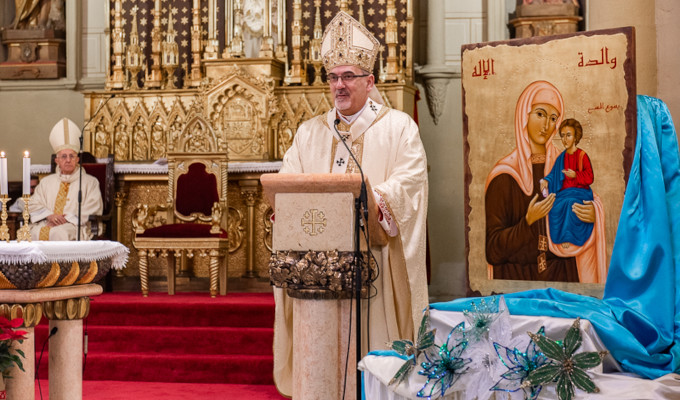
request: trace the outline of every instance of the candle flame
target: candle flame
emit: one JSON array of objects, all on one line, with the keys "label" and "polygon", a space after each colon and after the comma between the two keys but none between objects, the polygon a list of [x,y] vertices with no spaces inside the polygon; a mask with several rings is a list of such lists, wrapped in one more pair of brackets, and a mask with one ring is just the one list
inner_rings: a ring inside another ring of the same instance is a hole
[{"label": "candle flame", "polygon": [[5,158],[5,153],[4,151],[0,151],[0,158]]},{"label": "candle flame", "polygon": [[24,158],[29,158],[29,151],[24,151]]}]

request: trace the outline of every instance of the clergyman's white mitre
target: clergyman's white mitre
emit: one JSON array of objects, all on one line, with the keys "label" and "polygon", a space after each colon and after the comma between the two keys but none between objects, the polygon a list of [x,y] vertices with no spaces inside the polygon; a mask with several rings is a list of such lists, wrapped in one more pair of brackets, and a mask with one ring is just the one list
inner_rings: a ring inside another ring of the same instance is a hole
[{"label": "clergyman's white mitre", "polygon": [[337,66],[346,65],[350,65],[358,67],[365,71],[372,72],[380,46],[379,41],[372,35],[370,31],[355,19],[348,14],[341,11],[334,17],[326,28],[322,39],[321,52],[323,64],[327,72]]},{"label": "clergyman's white mitre", "polygon": [[80,148],[79,142],[80,134],[80,129],[73,121],[67,118],[64,118],[55,124],[50,133],[49,140],[55,154],[64,149],[70,149],[76,152],[78,152]]}]

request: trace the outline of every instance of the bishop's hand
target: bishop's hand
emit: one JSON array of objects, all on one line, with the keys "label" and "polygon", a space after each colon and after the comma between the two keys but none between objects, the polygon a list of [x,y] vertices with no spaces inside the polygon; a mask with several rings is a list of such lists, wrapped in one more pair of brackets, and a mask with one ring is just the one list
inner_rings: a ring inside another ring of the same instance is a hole
[{"label": "bishop's hand", "polygon": [[61,214],[52,214],[46,217],[48,224],[48,226],[52,227],[61,225],[67,222],[65,215]]}]

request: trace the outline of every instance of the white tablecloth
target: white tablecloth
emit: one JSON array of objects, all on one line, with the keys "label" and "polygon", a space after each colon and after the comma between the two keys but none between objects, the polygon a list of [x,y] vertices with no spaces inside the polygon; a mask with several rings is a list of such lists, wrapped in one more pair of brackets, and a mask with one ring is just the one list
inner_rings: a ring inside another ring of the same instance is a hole
[{"label": "white tablecloth", "polygon": [[113,241],[46,241],[20,242],[12,241],[8,242],[0,242],[0,263],[5,264],[45,263],[58,262],[82,262],[95,261],[112,258],[112,268],[119,269],[125,267],[128,257],[129,249],[121,243]]},{"label": "white tablecloth", "polygon": [[[168,174],[168,169],[167,162],[158,161],[153,163],[146,163],[114,162],[114,174],[120,174],[130,173],[141,174]],[[279,172],[283,161],[256,161],[254,162],[232,162],[228,163],[228,173],[258,173]],[[31,164],[31,174],[36,175],[50,173],[50,164]]]}]

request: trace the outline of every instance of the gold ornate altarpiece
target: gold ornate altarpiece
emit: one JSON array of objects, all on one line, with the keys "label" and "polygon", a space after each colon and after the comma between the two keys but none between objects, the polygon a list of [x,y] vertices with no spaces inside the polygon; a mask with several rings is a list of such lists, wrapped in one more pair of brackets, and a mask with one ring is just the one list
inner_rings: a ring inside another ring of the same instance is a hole
[{"label": "gold ornate altarpiece", "polygon": [[[129,1],[111,0],[111,67],[105,91],[85,92],[85,149],[98,157],[113,153],[117,163],[138,163],[143,166],[165,157],[168,151],[188,151],[176,148],[178,143],[193,144],[193,151],[228,151],[230,167],[228,185],[229,276],[267,277],[271,245],[270,207],[262,197],[259,177],[263,172],[275,172],[300,123],[333,107],[328,85],[320,77],[320,60],[309,59],[324,24],[341,8],[359,17],[385,45],[375,72],[379,90],[387,106],[413,114],[415,98],[412,62],[412,0],[301,1],[261,0],[252,2],[207,0]],[[138,276],[138,257],[132,246],[132,212],[138,203],[162,203],[167,195],[167,174],[126,172],[116,174],[117,239],[131,248],[129,266],[122,272],[127,276]],[[265,10],[258,54],[245,58],[243,32],[248,29],[243,16],[258,10],[244,10],[244,3],[261,5]],[[210,141],[202,140],[205,130],[195,123],[199,115],[212,124],[218,149],[205,148]],[[149,266],[151,276],[163,275],[164,260],[152,259]],[[208,276],[208,269],[199,259],[193,271],[196,276]],[[147,17],[143,30],[136,24]],[[257,168],[240,168],[257,163]],[[181,16],[191,15],[190,21]]]}]

